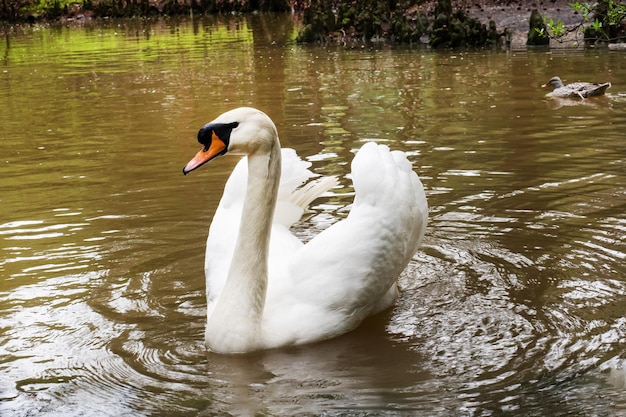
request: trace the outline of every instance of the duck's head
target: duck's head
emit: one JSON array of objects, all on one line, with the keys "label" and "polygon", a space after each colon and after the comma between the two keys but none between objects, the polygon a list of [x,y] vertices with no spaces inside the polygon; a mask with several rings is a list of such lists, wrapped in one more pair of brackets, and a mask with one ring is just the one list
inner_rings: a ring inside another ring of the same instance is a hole
[{"label": "duck's head", "polygon": [[563,84],[560,78],[556,76],[554,77],[552,77],[547,83],[542,85],[542,87],[546,87],[551,86],[554,88],[558,88],[563,87]]},{"label": "duck's head", "polygon": [[198,133],[198,142],[203,146],[195,156],[182,170],[185,175],[212,160],[227,153],[242,155],[249,155],[260,151],[265,152],[279,142],[275,125],[266,114],[254,108],[242,107],[224,113],[211,122],[203,126]]}]

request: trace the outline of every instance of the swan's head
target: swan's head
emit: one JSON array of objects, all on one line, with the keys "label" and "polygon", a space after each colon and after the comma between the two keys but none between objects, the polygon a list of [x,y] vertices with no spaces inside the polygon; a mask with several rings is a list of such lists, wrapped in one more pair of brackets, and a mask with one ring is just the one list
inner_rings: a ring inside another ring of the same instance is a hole
[{"label": "swan's head", "polygon": [[278,143],[278,137],[275,125],[266,114],[254,108],[242,107],[224,113],[211,122],[203,126],[198,133],[198,142],[203,146],[192,160],[182,169],[185,175],[212,160],[227,153],[241,155],[249,155],[259,152],[267,152]]}]

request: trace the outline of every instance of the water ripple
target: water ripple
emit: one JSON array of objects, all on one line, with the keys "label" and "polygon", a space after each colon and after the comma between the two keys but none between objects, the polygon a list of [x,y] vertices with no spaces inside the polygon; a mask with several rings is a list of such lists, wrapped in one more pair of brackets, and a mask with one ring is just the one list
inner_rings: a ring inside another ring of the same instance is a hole
[{"label": "water ripple", "polygon": [[[429,358],[424,362],[433,373],[464,392],[467,400],[464,406],[476,412],[495,402],[504,410],[509,403],[514,409],[530,388],[529,383],[546,388],[568,381],[600,364],[603,357],[613,357],[626,340],[626,332],[621,307],[626,300],[626,284],[622,279],[600,278],[555,279],[552,261],[541,257],[535,260],[480,241],[460,242],[453,246],[443,241],[431,239],[402,278],[403,293],[388,328],[396,337],[408,341]],[[590,252],[597,253],[597,248],[584,245]],[[610,254],[614,262],[623,257]]]}]

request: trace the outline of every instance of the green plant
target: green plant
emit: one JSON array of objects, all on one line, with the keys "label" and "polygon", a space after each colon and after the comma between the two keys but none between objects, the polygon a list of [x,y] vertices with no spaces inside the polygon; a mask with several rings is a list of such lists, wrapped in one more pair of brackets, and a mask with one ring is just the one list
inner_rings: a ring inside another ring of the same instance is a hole
[{"label": "green plant", "polygon": [[556,39],[560,39],[564,37],[568,32],[568,31],[563,22],[559,20],[555,22],[553,19],[549,19],[549,21],[545,21],[544,17],[545,28],[545,32],[543,28],[536,30],[542,34]]},{"label": "green plant", "polygon": [[593,4],[578,2],[568,4],[572,9],[581,16],[581,21],[572,27],[568,29],[563,22],[559,20],[555,21],[544,16],[544,20],[546,28],[547,36],[558,41],[562,42],[569,33],[575,32],[577,37],[581,29],[584,35],[584,38],[587,43],[608,42],[614,42],[626,39],[626,25],[623,23],[626,18],[626,5],[616,3],[612,0],[599,0],[599,2]]}]

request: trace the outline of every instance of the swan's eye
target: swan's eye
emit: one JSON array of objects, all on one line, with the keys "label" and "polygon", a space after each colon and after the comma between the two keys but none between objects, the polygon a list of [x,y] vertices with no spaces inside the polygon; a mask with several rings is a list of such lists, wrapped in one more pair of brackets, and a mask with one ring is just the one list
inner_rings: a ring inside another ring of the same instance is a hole
[{"label": "swan's eye", "polygon": [[233,122],[231,123],[210,123],[204,126],[199,130],[198,135],[198,142],[203,145],[205,150],[206,150],[210,147],[213,140],[213,135],[217,136],[224,144],[228,145],[230,139],[230,135],[233,129],[237,127],[240,124],[237,122]]},{"label": "swan's eye", "polygon": [[226,124],[215,124],[213,127],[213,131],[224,143],[228,144],[232,130],[239,125],[238,121]]}]

